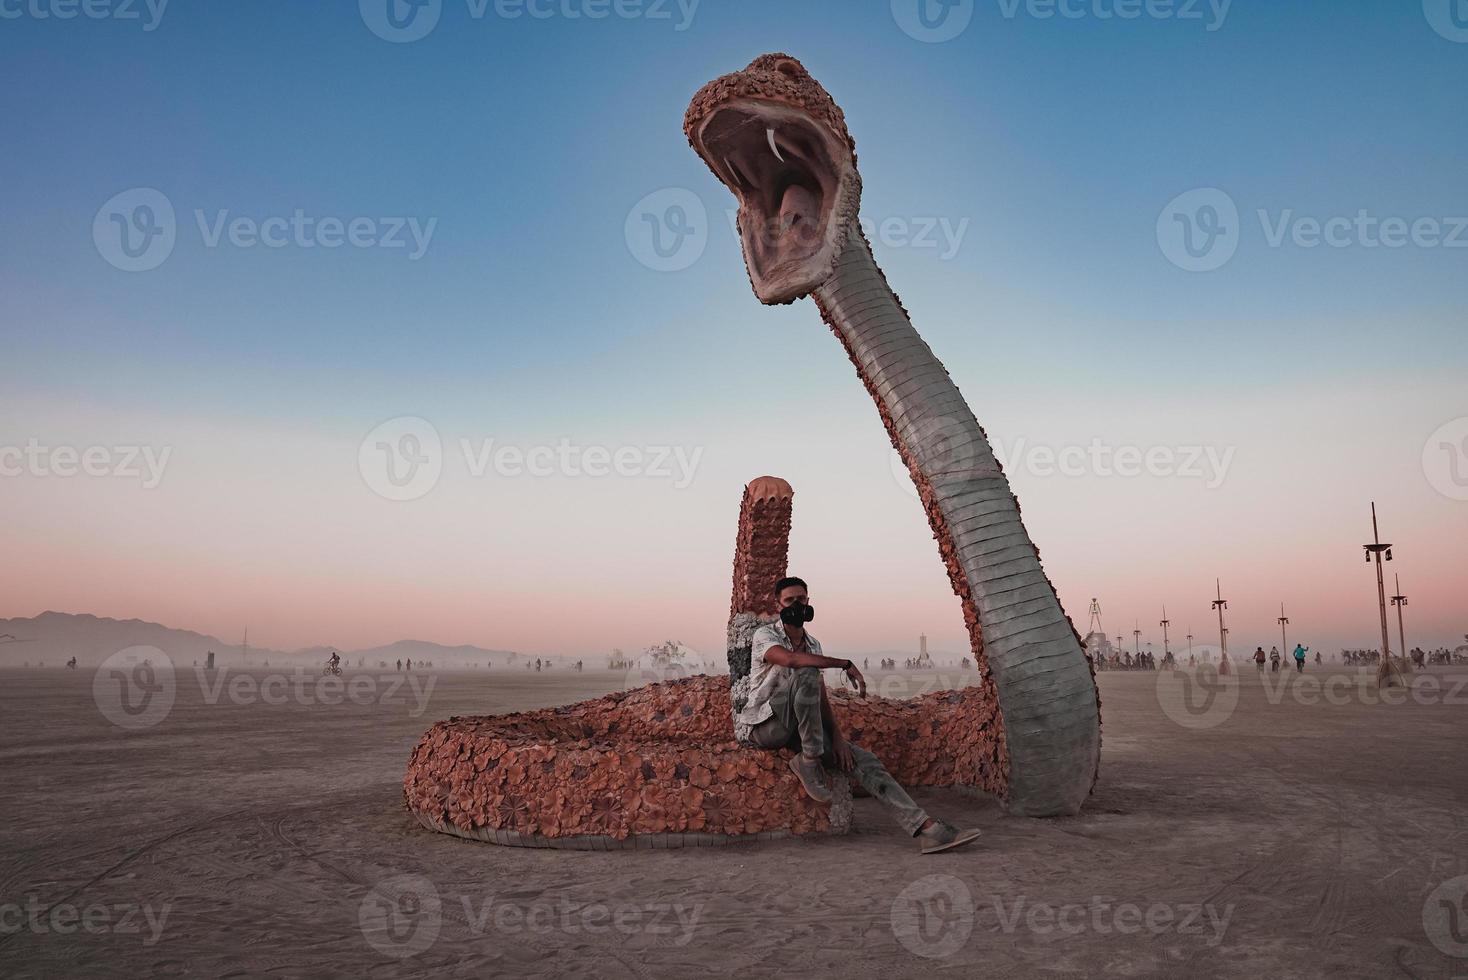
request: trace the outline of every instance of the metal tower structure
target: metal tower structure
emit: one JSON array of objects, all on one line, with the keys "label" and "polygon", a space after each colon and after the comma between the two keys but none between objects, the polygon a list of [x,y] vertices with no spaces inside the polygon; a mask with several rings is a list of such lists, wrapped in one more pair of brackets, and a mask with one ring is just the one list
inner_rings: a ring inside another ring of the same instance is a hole
[{"label": "metal tower structure", "polygon": [[1220,659],[1219,673],[1225,674],[1229,672],[1227,652],[1227,637],[1228,631],[1224,619],[1224,612],[1227,608],[1227,601],[1221,597],[1221,584],[1216,578],[1216,599],[1212,602],[1212,606],[1218,613],[1221,652]]},{"label": "metal tower structure", "polygon": [[1407,670],[1411,669],[1411,662],[1405,641],[1403,608],[1407,603],[1407,596],[1401,593],[1399,576],[1394,575],[1394,579],[1397,593],[1391,597],[1391,604],[1396,607],[1399,621],[1399,644],[1404,662],[1403,667]]},{"label": "metal tower structure", "polygon": [[1170,622],[1167,616],[1164,603],[1163,608],[1163,617],[1159,624],[1163,631],[1164,655],[1164,663],[1169,662],[1171,658],[1168,635],[1168,629]]},{"label": "metal tower structure", "polygon": [[1281,602],[1281,614],[1277,621],[1281,627],[1282,642],[1281,649],[1282,656],[1288,657],[1290,653],[1288,646],[1286,628],[1290,621],[1285,614],[1284,604]]},{"label": "metal tower structure", "polygon": [[1373,501],[1372,505],[1373,542],[1363,545],[1366,562],[1375,564],[1378,593],[1382,648],[1377,680],[1379,686],[1391,686],[1404,683],[1400,667],[1392,660],[1389,644],[1389,631],[1387,615],[1387,603],[1384,585],[1383,561],[1393,561],[1392,545],[1380,541],[1375,505]]}]

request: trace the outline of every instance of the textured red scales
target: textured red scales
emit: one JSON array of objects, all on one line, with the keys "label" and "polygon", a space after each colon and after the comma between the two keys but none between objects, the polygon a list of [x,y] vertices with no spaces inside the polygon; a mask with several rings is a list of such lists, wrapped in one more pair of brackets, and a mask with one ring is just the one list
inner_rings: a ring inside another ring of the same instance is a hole
[{"label": "textured red scales", "polygon": [[772,587],[785,573],[792,516],[793,490],[783,479],[766,476],[753,480],[747,487],[742,501],[736,540],[731,603],[731,616],[744,612],[773,617],[777,610]]},{"label": "textured red scales", "polygon": [[[489,828],[549,837],[602,834],[621,839],[629,835],[689,831],[734,835],[784,830],[799,835],[829,830],[829,806],[809,800],[786,765],[789,754],[739,746],[733,739],[727,679],[700,676],[559,707],[493,717],[451,718],[433,725],[412,753],[403,787],[408,810],[468,831]],[[969,786],[997,794],[1003,787],[1003,745],[994,698],[976,687],[900,701],[875,697],[862,701],[833,692],[833,709],[853,740],[877,753],[900,783],[910,786]]]},{"label": "textured red scales", "polygon": [[824,121],[831,131],[844,140],[855,162],[855,143],[848,130],[842,109],[816,80],[812,78],[797,59],[782,53],[760,55],[743,69],[720,77],[708,83],[694,96],[685,112],[684,131],[691,145],[695,145],[695,129],[712,107],[738,99],[752,99],[781,103],[801,109]]}]

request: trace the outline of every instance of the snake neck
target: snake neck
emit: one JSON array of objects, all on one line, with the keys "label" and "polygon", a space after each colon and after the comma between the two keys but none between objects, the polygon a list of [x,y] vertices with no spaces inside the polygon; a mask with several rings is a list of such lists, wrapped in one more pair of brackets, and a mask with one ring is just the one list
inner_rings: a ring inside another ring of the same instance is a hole
[{"label": "snake neck", "polygon": [[[824,320],[841,343],[876,406],[891,443],[907,468],[929,519],[954,592],[960,598],[975,663],[987,678],[989,672],[982,627],[967,576],[960,565],[958,550],[941,506],[941,495],[921,457],[917,426],[897,424],[904,408],[897,393],[898,384],[919,374],[931,382],[923,386],[951,413],[969,414],[954,384],[914,327],[897,294],[891,289],[859,227],[853,226],[848,244],[839,257],[831,277],[812,296]],[[1003,478],[989,454],[994,473]]]},{"label": "snake neck", "polygon": [[972,649],[985,685],[1002,709],[994,724],[1004,735],[999,762],[1010,772],[1009,799],[1012,812],[1045,815],[1076,813],[1095,781],[1099,759],[1099,701],[1089,661],[1022,522],[1019,506],[981,427],[947,372],[917,332],[877,264],[863,235],[854,230],[830,277],[813,295],[819,310],[848,353],[918,491],[953,588],[961,602]]}]

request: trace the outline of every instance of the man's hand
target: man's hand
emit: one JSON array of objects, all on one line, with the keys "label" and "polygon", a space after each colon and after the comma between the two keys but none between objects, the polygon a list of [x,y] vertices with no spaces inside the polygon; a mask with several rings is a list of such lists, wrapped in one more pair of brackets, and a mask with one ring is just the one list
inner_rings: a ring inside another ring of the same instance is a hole
[{"label": "man's hand", "polygon": [[836,765],[841,771],[850,772],[855,766],[850,743],[838,732],[832,736],[832,753]]},{"label": "man's hand", "polygon": [[866,685],[864,677],[854,663],[848,660],[847,665],[844,672],[846,680],[857,690],[857,696],[861,698],[866,698]]}]

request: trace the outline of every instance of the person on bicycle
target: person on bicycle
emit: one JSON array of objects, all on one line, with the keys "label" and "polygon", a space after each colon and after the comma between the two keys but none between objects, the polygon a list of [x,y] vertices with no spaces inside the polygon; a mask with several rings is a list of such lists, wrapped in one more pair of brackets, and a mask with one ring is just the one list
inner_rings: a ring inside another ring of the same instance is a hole
[{"label": "person on bicycle", "polygon": [[337,652],[333,651],[328,661],[329,667],[334,671],[339,669],[341,658]]}]

